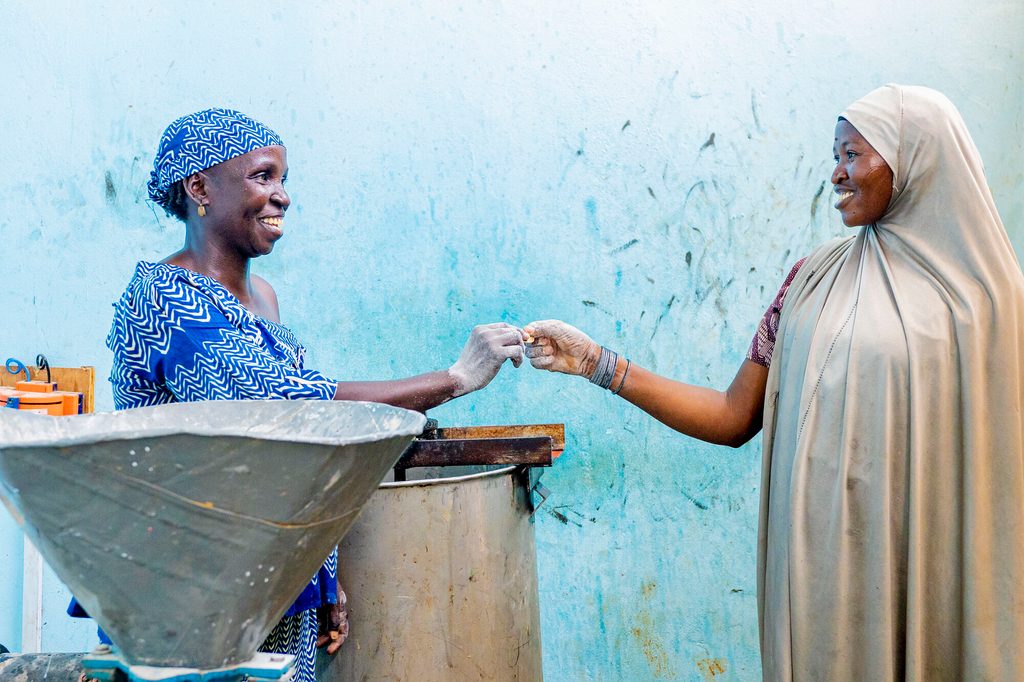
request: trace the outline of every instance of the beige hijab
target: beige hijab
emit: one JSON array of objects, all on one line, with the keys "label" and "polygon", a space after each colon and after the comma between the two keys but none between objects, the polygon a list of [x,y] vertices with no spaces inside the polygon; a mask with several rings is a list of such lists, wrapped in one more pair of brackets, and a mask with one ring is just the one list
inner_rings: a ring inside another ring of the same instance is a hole
[{"label": "beige hijab", "polygon": [[1024,279],[988,189],[980,156],[957,110],[942,94],[926,88],[889,85],[869,93],[842,114],[884,158],[894,173],[894,196],[880,222],[817,249],[802,267],[785,301],[766,397],[758,572],[763,671],[765,680],[1024,680]]}]

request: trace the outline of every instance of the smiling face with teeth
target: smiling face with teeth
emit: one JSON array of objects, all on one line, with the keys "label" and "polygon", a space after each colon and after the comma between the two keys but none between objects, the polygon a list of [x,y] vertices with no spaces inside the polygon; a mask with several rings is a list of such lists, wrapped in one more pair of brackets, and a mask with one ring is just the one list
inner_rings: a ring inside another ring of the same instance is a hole
[{"label": "smiling face with teeth", "polygon": [[838,197],[835,206],[841,213],[844,224],[851,227],[873,224],[883,217],[887,210],[892,197],[893,185],[893,173],[883,158],[856,129],[848,120],[840,119],[835,130],[834,155],[837,164],[831,179]]},{"label": "smiling face with teeth", "polygon": [[[206,238],[216,241],[220,247],[246,258],[269,254],[274,244],[283,234],[284,215],[291,202],[284,186],[288,171],[285,147],[275,145],[257,149],[218,164],[185,180],[186,191],[196,204],[189,209],[189,222],[202,231]],[[195,211],[200,203],[206,205],[206,216],[200,218]]]}]

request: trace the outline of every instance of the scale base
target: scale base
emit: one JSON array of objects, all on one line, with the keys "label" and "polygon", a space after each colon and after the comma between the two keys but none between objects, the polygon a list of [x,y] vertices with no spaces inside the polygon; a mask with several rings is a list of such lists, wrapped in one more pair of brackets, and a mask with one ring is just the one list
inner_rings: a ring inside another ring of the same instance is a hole
[{"label": "scale base", "polygon": [[246,679],[252,682],[287,682],[292,679],[292,669],[295,659],[293,655],[259,652],[250,661],[214,669],[201,669],[159,667],[140,665],[130,665],[122,660],[115,649],[101,646],[83,658],[82,664],[88,678],[108,682],[127,680],[131,682],[234,682]]}]

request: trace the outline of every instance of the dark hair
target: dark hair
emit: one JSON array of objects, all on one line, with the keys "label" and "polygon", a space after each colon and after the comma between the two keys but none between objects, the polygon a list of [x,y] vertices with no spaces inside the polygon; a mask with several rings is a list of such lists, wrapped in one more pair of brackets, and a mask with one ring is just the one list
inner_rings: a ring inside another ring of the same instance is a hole
[{"label": "dark hair", "polygon": [[183,181],[178,181],[172,185],[168,190],[168,201],[164,209],[168,216],[172,216],[177,218],[182,221],[187,220],[187,205],[188,197],[183,185]]}]

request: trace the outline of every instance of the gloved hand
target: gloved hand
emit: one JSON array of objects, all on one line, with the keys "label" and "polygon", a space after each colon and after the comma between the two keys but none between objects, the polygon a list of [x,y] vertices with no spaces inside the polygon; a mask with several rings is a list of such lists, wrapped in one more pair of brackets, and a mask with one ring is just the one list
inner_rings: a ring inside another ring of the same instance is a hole
[{"label": "gloved hand", "polygon": [[524,354],[523,335],[517,327],[504,323],[475,326],[458,360],[448,371],[456,384],[454,398],[483,388],[495,377],[504,361],[510,359],[516,368],[522,364]]},{"label": "gloved hand", "polygon": [[557,320],[533,321],[523,329],[524,334],[534,339],[532,343],[527,343],[526,354],[534,368],[575,375],[583,376],[589,379],[594,372],[601,352],[601,347],[580,330],[564,322]]}]

